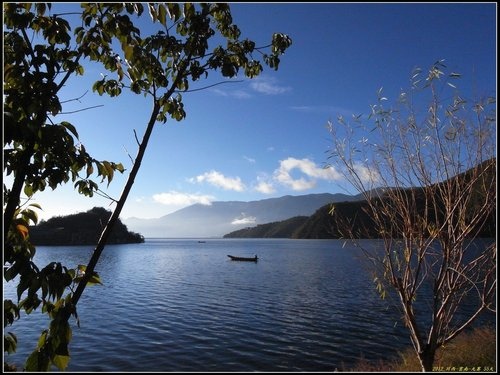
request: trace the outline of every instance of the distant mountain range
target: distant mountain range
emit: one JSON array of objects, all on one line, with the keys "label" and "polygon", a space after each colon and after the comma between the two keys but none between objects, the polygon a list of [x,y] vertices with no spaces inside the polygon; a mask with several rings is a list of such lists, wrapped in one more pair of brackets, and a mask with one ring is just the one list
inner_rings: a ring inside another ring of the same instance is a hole
[{"label": "distant mountain range", "polygon": [[[330,239],[341,238],[345,235],[339,225],[335,216],[331,214],[332,204],[326,204],[309,216],[299,216],[279,221],[267,223],[248,228],[244,228],[227,233],[223,238],[289,238],[312,239]],[[366,211],[367,202],[358,195],[355,199],[348,201],[344,200],[330,203],[335,203],[335,213],[349,222],[354,234],[358,238],[379,238],[380,234],[376,225]],[[477,237],[496,237],[496,212],[492,212],[479,232]],[[496,180],[496,159],[487,161],[477,167],[485,170],[484,181],[489,179]],[[473,199],[470,205],[482,205],[483,189],[487,186],[495,186],[488,183],[483,184],[477,183]],[[417,202],[417,210],[423,212],[425,207],[423,192],[420,188],[413,188]],[[450,179],[459,178],[466,181],[469,174],[474,170],[472,169]],[[383,192],[379,191],[377,195],[385,199]],[[430,213],[429,220],[435,220]],[[395,220],[389,216],[388,220]],[[401,233],[395,233],[396,237]]]},{"label": "distant mountain range", "polygon": [[294,196],[289,195],[281,197],[248,202],[238,201],[230,201],[226,202],[220,201],[214,202],[210,205],[195,204],[159,218],[155,219],[148,219],[130,218],[122,220],[125,225],[132,230],[148,237],[192,238],[197,237],[219,237],[236,230],[261,224],[279,221],[298,216],[310,216],[321,207],[330,203],[357,201],[362,199],[361,195],[333,194],[325,193]]}]

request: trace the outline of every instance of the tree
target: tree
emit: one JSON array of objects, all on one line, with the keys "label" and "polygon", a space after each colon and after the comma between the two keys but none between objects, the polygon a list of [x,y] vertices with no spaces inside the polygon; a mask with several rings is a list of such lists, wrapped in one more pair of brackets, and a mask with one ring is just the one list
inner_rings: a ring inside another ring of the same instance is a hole
[{"label": "tree", "polygon": [[[382,251],[362,248],[375,267],[377,288],[384,297],[388,289],[396,293],[413,346],[424,371],[431,371],[437,349],[445,345],[474,322],[483,311],[495,309],[496,277],[496,242],[485,248],[473,248],[474,241],[495,212],[496,202],[496,130],[495,99],[490,97],[472,103],[459,94],[455,83],[460,76],[457,72],[445,73],[446,67],[443,61],[436,61],[425,76],[422,70],[416,69],[412,76],[412,89],[401,93],[397,102],[391,109],[384,106],[385,98],[379,90],[377,104],[372,106],[367,125],[356,115],[351,122],[339,117],[336,124],[328,123],[334,144],[329,156],[345,177],[366,199],[363,215],[367,215],[373,228],[365,228],[379,233],[383,242]],[[346,238],[359,238],[360,233],[353,233],[352,218],[343,217],[331,209]],[[464,303],[473,304],[473,311],[459,316],[458,312]],[[424,102],[425,112],[418,112],[417,107]],[[430,292],[430,299],[426,299],[426,290]]]},{"label": "tree", "polygon": [[[258,76],[266,65],[277,71],[281,57],[292,41],[286,34],[274,33],[270,44],[259,47],[252,40],[240,38],[240,30],[233,22],[228,4],[161,3],[144,5],[137,3],[81,3],[81,24],[74,29],[74,40],[70,34],[71,26],[62,14],[45,15],[51,10],[51,4],[4,4],[4,108],[5,114],[4,173],[13,174],[14,182],[9,190],[4,185],[5,280],[10,281],[19,276],[18,302],[4,301],[4,321],[7,326],[18,319],[20,308],[29,313],[41,305],[51,319],[50,327],[42,332],[36,349],[26,361],[26,370],[49,370],[53,364],[60,369],[66,368],[70,359],[68,346],[72,333],[68,320],[72,315],[78,320],[76,306],[87,284],[101,282],[94,269],[133,185],[155,124],[172,119],[179,121],[186,117],[181,94],[188,92],[191,84],[218,70],[223,77],[233,78],[241,71],[249,79]],[[87,265],[70,270],[58,263],[52,263],[40,270],[32,261],[35,249],[29,242],[29,223],[38,221],[34,207],[21,208],[20,199],[22,191],[29,197],[48,186],[54,189],[60,184],[72,180],[79,193],[90,196],[100,192],[99,185],[89,178],[94,174],[110,183],[116,171],[123,172],[125,168],[119,163],[96,160],[86,152],[85,147],[79,142],[76,127],[68,122],[55,123],[55,117],[62,112],[62,102],[57,94],[71,76],[84,74],[83,60],[100,64],[111,74],[93,84],[92,89],[100,95],[119,96],[124,89],[150,97],[152,108],[141,142],[137,138],[138,152],[123,191]],[[147,17],[159,27],[156,33],[144,37],[134,22]],[[16,349],[17,339],[13,333],[4,334],[5,351],[11,352]],[[222,40],[225,45],[216,45],[215,40]]]}]

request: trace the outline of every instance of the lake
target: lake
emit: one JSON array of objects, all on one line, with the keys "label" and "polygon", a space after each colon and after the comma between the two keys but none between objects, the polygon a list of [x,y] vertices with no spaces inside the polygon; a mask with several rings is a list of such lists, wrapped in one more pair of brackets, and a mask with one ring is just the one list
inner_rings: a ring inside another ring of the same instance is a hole
[{"label": "lake", "polygon": [[[68,370],[91,372],[109,371],[124,372],[143,371],[196,372],[283,371],[332,371],[350,366],[362,357],[371,360],[386,359],[397,355],[397,351],[411,345],[394,300],[381,299],[375,289],[373,278],[359,250],[338,240],[208,239],[199,242],[195,239],[146,239],[145,244],[107,245],[96,269],[105,285],[87,287],[78,306],[80,329],[72,318],[73,337],[70,347],[71,359]],[[5,362],[15,363],[20,370],[27,356],[35,347],[40,331],[48,327],[48,318],[38,310],[5,328],[18,336],[18,352],[4,357]],[[56,260],[69,267],[87,263],[94,248],[88,246],[70,247],[37,247],[35,262],[40,266]],[[259,256],[259,262],[239,262],[230,260],[226,255]],[[4,284],[4,298],[15,298],[14,283]]]}]

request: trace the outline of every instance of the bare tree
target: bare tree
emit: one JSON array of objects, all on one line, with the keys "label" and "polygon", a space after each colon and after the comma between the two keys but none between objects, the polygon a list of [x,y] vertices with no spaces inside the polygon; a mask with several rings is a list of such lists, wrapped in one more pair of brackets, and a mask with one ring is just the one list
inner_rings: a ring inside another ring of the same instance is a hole
[{"label": "bare tree", "polygon": [[[393,107],[387,109],[384,104],[387,100],[379,89],[377,104],[372,106],[367,125],[356,115],[350,122],[340,117],[336,123],[329,122],[329,130],[333,138],[331,154],[332,166],[339,169],[351,185],[364,195],[363,211],[358,215],[369,219],[364,221],[367,236],[372,236],[375,231],[381,239],[382,250],[362,249],[376,267],[378,290],[383,294],[390,290],[396,293],[409,334],[423,371],[431,371],[437,349],[448,343],[473,322],[485,310],[495,310],[496,276],[496,241],[485,247],[474,247],[474,239],[494,232],[496,204],[496,125],[495,98],[487,98],[472,103],[458,94],[454,82],[461,76],[456,73],[445,74],[446,67],[442,60],[434,63],[426,76],[421,69],[415,69],[411,79],[411,90],[400,94],[399,99]],[[336,216],[337,223],[346,238],[360,238],[359,218],[346,217],[344,212],[333,207],[331,213]],[[466,311],[460,311],[464,304],[474,305]],[[425,105],[425,112],[415,110],[420,105]]]}]

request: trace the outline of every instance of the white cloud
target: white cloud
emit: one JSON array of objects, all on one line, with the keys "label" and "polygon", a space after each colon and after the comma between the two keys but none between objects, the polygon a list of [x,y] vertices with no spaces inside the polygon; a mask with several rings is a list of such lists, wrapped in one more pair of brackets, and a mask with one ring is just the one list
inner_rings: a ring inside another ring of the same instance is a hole
[{"label": "white cloud", "polygon": [[281,94],[287,92],[291,90],[291,88],[286,86],[280,86],[277,81],[274,77],[261,77],[256,78],[251,81],[250,86],[254,91],[268,95],[276,95]]},{"label": "white cloud", "polygon": [[243,90],[223,90],[219,88],[213,88],[210,90],[218,95],[226,97],[233,97],[237,99],[247,99],[252,97],[253,96],[249,93]]},{"label": "white cloud", "polygon": [[230,223],[233,225],[246,225],[255,224],[256,222],[256,217],[248,216],[250,217],[246,217],[242,216],[244,217],[236,218]]},{"label": "white cloud", "polygon": [[275,192],[275,190],[273,184],[265,181],[260,181],[255,188],[255,190],[261,193],[266,194],[271,194]]},{"label": "white cloud", "polygon": [[171,191],[167,193],[161,193],[153,195],[153,201],[166,205],[181,206],[187,206],[198,203],[204,205],[211,205],[211,202],[216,198],[209,195],[191,194],[187,194],[174,191]]},{"label": "white cloud", "polygon": [[380,181],[380,177],[377,171],[371,170],[367,167],[363,165],[358,163],[353,166],[354,169],[359,178],[364,182],[376,183]]},{"label": "white cloud", "polygon": [[254,164],[255,162],[256,164],[256,160],[253,158],[245,156],[243,156],[244,159],[250,163]]},{"label": "white cloud", "polygon": [[[248,80],[250,89],[258,93],[268,95],[278,95],[290,91],[292,87],[280,85],[275,77],[267,76],[260,76],[253,79]],[[248,90],[248,86],[243,89],[235,89],[227,85],[220,85],[209,89],[218,96],[231,97],[238,99],[247,99],[255,96]],[[234,83],[239,81],[227,81],[226,83]]]},{"label": "white cloud", "polygon": [[190,179],[189,181],[198,183],[205,182],[225,190],[231,190],[239,192],[245,191],[246,187],[243,183],[239,177],[233,178],[225,176],[219,172],[213,170],[203,174]]},{"label": "white cloud", "polygon": [[[317,179],[330,180],[337,180],[341,178],[341,176],[336,170],[331,167],[327,168],[320,168],[312,161],[308,159],[298,159],[290,157],[280,162],[280,166],[274,173],[274,179],[296,191],[301,191],[310,189],[316,186]],[[294,179],[290,173],[293,169],[297,169],[306,175],[310,179],[302,178]]]},{"label": "white cloud", "polygon": [[297,191],[302,191],[311,189],[315,187],[316,185],[316,181],[314,180],[307,180],[303,178],[295,179],[292,178],[289,174],[285,172],[277,176],[277,180],[283,184],[291,188],[292,190]]}]

